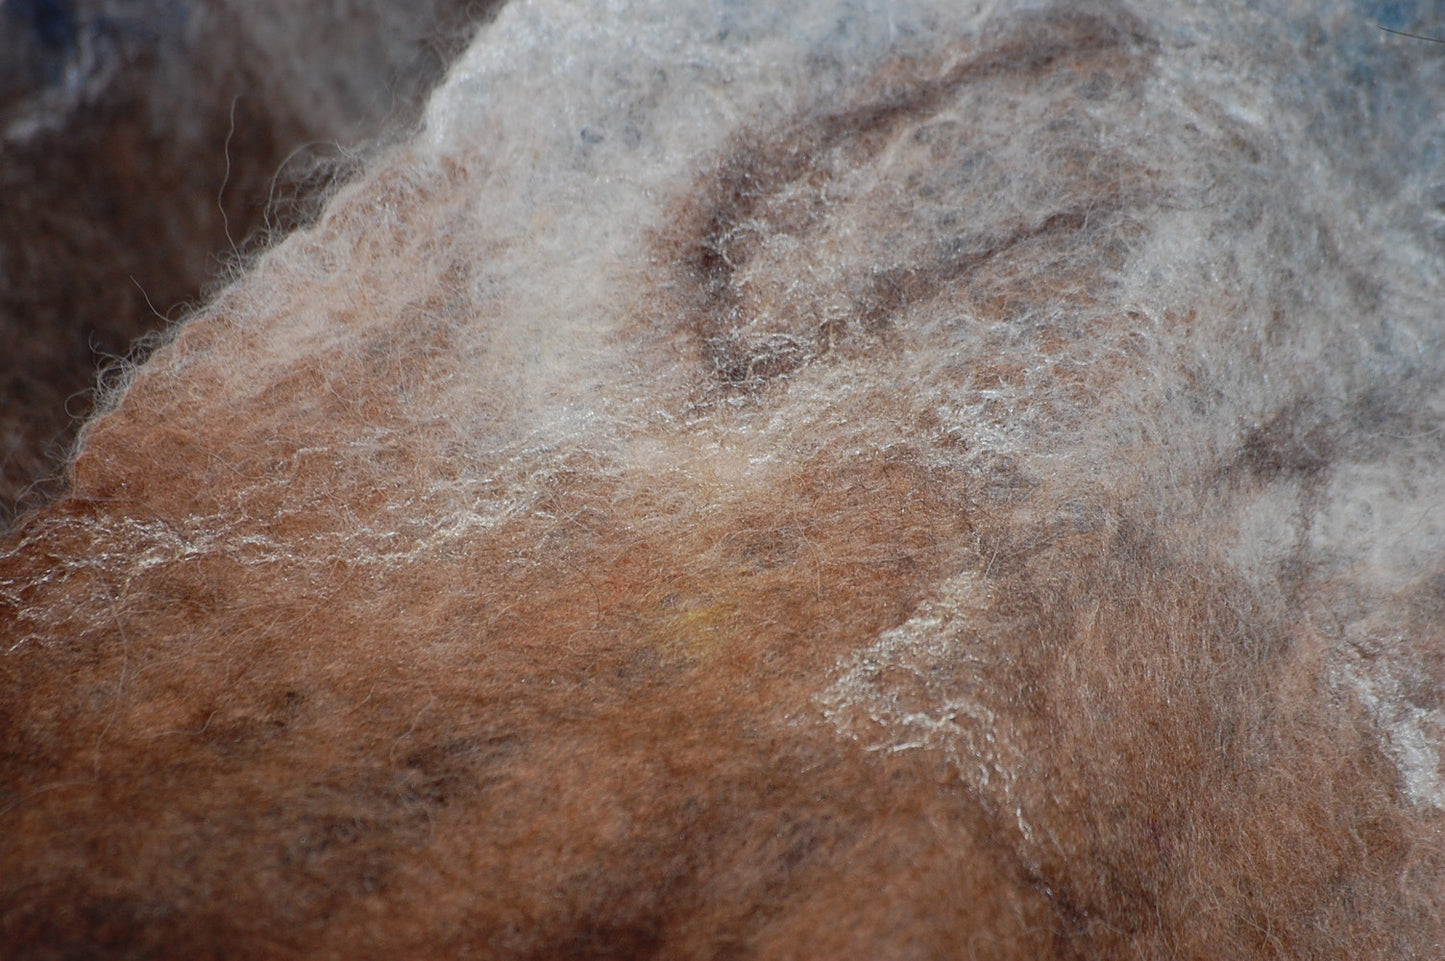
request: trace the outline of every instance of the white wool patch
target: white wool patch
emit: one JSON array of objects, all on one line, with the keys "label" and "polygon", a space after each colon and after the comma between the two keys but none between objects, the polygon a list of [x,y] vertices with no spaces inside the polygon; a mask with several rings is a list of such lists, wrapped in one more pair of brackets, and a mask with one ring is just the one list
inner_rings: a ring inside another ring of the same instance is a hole
[{"label": "white wool patch", "polygon": [[846,735],[861,741],[869,750],[895,752],[926,749],[939,752],[990,795],[1001,797],[1018,819],[1021,832],[1030,841],[1032,833],[1021,810],[1011,802],[1012,783],[1019,765],[1021,748],[1010,741],[989,704],[988,675],[995,653],[976,627],[980,617],[988,612],[992,599],[978,577],[965,573],[942,586],[939,600],[928,603],[906,623],[888,631],[844,663],[834,684],[817,697],[824,715]]}]

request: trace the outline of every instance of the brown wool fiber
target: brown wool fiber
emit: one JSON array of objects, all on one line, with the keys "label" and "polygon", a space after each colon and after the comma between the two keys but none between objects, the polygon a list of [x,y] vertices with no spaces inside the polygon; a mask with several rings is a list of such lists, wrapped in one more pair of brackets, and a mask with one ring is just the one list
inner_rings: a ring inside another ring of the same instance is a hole
[{"label": "brown wool fiber", "polygon": [[0,948],[6,958],[340,958],[1434,959],[1445,955],[1442,742],[1445,731],[1445,254],[1430,193],[1444,178],[1445,57],[1377,31],[1359,4],[780,2],[518,0],[501,8],[432,96],[417,136],[384,152],[300,229],[174,330],[81,433],[64,497],[21,518],[0,553]]}]

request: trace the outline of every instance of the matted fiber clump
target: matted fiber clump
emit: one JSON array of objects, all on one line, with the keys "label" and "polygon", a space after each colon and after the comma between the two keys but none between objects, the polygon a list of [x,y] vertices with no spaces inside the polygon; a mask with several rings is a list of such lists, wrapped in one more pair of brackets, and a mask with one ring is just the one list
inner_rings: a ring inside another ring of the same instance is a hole
[{"label": "matted fiber clump", "polygon": [[1445,243],[1440,237],[1445,52],[1377,31],[1368,5],[1218,3],[686,2],[536,0],[504,6],[434,94],[416,138],[379,156],[322,213],[179,326],[81,434],[65,496],[21,519],[0,558],[0,943],[7,958],[1251,958],[1432,959],[1445,955],[1442,735],[1445,730]]}]

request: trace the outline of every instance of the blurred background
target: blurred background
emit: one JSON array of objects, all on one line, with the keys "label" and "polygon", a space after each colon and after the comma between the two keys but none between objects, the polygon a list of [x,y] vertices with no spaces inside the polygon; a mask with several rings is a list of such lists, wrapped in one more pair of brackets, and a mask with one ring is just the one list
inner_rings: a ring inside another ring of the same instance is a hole
[{"label": "blurred background", "polygon": [[61,489],[60,472],[80,422],[93,409],[98,383],[124,359],[144,353],[147,337],[180,317],[270,236],[306,222],[330,186],[363,158],[358,152],[402,135],[416,122],[423,99],[498,0],[0,0],[0,531]]}]

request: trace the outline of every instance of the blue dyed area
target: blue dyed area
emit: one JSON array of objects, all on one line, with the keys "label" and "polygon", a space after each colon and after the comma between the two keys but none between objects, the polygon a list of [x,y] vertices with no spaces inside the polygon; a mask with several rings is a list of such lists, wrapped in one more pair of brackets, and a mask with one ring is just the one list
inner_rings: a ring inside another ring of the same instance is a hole
[{"label": "blue dyed area", "polygon": [[52,52],[68,51],[75,46],[78,32],[74,9],[67,0],[8,0],[7,7],[11,17],[19,22],[43,47]]},{"label": "blue dyed area", "polygon": [[1440,0],[1354,0],[1352,5],[1362,18],[1389,29],[1424,33],[1430,35],[1445,35],[1445,3]]},{"label": "blue dyed area", "polygon": [[1361,3],[1362,11],[1371,17],[1376,23],[1387,28],[1401,30],[1406,29],[1414,23],[1415,19],[1414,9],[1418,4],[1397,0],[1391,0],[1391,2],[1377,3]]},{"label": "blue dyed area", "polygon": [[72,0],[0,0],[0,108],[7,101],[59,82],[65,73],[67,63],[72,59],[79,44],[80,30]]},{"label": "blue dyed area", "polygon": [[115,63],[134,63],[147,56],[165,57],[179,45],[198,5],[188,0],[5,0],[0,0],[0,113],[10,103],[48,88],[85,82],[79,71],[93,77]]}]

